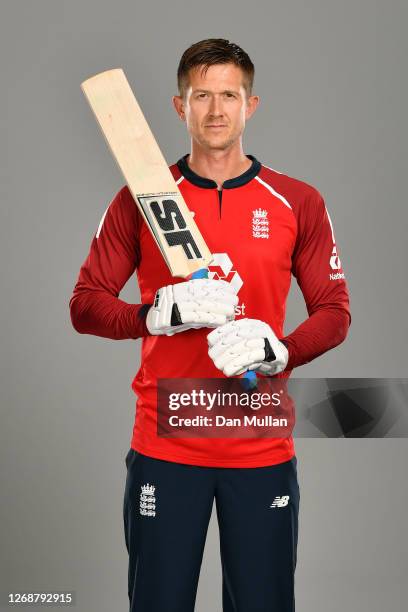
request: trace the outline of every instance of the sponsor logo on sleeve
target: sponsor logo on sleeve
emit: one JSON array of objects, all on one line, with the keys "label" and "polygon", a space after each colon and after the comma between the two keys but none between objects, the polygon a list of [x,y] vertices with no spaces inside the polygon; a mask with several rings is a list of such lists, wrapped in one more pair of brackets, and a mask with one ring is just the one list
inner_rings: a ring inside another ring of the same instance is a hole
[{"label": "sponsor logo on sleeve", "polygon": [[[341,262],[339,257],[337,253],[337,249],[335,244],[334,243],[332,253],[330,259],[330,266],[332,270],[341,270]],[[344,273],[339,271],[340,272],[330,273],[329,276],[330,280],[335,280],[344,279],[345,277]]]}]

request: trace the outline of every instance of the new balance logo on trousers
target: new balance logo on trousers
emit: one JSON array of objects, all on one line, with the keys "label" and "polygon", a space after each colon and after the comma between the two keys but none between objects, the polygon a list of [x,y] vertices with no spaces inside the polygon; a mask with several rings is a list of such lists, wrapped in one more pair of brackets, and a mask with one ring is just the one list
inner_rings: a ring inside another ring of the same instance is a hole
[{"label": "new balance logo on trousers", "polygon": [[276,496],[273,502],[270,507],[273,508],[281,508],[287,506],[289,501],[290,496]]}]

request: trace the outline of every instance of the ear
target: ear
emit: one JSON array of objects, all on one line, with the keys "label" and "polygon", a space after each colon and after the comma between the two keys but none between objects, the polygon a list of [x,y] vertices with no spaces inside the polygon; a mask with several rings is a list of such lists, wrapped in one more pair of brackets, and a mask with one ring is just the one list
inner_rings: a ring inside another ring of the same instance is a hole
[{"label": "ear", "polygon": [[247,120],[254,114],[260,102],[260,100],[259,96],[251,95],[247,100],[247,106],[245,115]]},{"label": "ear", "polygon": [[180,96],[173,96],[172,100],[173,102],[174,107],[178,115],[181,120],[185,121],[184,101],[182,97]]}]

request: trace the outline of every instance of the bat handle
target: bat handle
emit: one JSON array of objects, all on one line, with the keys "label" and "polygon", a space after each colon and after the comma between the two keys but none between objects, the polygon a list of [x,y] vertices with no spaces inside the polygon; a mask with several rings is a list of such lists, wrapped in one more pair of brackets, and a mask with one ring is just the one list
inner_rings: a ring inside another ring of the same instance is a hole
[{"label": "bat handle", "polygon": [[253,389],[257,387],[257,375],[255,371],[253,370],[248,370],[241,375],[242,379],[245,390],[249,390]]},{"label": "bat handle", "polygon": [[208,268],[201,268],[192,273],[191,278],[192,279],[208,278]]},{"label": "bat handle", "polygon": [[[250,390],[256,388],[257,384],[257,376],[255,370],[248,370],[241,375],[241,376],[245,390]],[[193,273],[191,276],[191,279],[208,278],[208,268],[201,268]]]}]

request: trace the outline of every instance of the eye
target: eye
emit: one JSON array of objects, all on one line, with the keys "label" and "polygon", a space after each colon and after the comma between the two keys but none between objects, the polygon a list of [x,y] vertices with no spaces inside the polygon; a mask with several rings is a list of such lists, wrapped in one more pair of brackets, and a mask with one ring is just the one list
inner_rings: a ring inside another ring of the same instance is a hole
[{"label": "eye", "polygon": [[202,99],[208,96],[207,95],[207,94],[203,92],[201,93],[199,93],[197,97]]},{"label": "eye", "polygon": [[235,94],[234,94],[230,92],[225,92],[225,96],[228,98],[235,98]]}]

